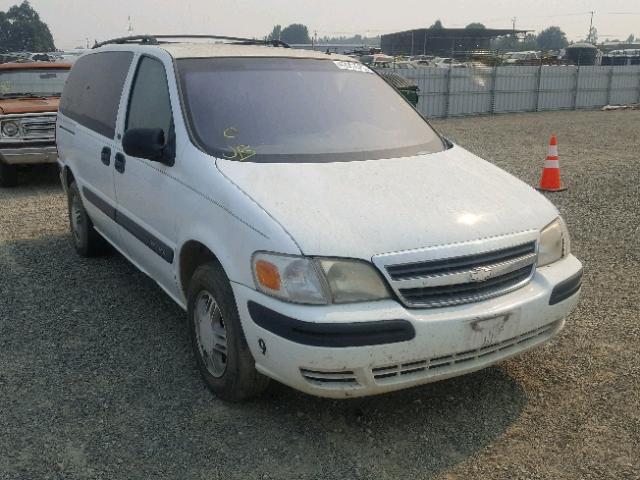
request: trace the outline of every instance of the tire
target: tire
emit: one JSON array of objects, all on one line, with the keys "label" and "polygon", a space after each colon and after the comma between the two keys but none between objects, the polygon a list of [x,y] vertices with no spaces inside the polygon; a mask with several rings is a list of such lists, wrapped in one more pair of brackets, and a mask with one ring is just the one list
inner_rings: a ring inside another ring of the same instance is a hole
[{"label": "tire", "polygon": [[4,188],[13,187],[17,186],[17,169],[16,165],[12,165],[4,163],[0,160],[0,187]]},{"label": "tire", "polygon": [[76,183],[72,182],[69,186],[68,191],[68,207],[70,228],[73,244],[78,254],[84,257],[93,257],[101,255],[107,251],[108,247],[107,243],[94,228],[94,225],[83,206],[81,197]]},{"label": "tire", "polygon": [[238,402],[260,394],[268,385],[269,379],[256,371],[254,359],[249,349],[243,332],[234,297],[229,281],[220,265],[211,261],[199,267],[195,272],[190,282],[188,292],[188,310],[189,330],[192,346],[199,370],[206,385],[220,399],[230,402]]}]

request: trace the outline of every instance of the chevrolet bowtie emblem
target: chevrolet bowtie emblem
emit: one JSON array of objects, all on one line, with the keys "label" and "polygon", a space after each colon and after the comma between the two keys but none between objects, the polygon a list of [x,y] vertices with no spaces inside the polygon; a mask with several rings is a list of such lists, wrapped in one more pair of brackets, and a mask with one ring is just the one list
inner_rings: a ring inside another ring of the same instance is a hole
[{"label": "chevrolet bowtie emblem", "polygon": [[492,271],[491,267],[480,267],[473,269],[470,273],[469,277],[471,282],[480,282],[485,280],[491,277],[491,273]]}]

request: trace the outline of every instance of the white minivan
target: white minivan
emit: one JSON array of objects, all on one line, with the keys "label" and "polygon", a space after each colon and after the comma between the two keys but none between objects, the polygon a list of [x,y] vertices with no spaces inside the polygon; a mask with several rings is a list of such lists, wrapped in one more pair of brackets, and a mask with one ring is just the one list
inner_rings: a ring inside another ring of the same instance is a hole
[{"label": "white minivan", "polygon": [[263,391],[270,378],[312,395],[339,398],[379,394],[475,371],[544,343],[559,332],[578,301],[583,266],[571,253],[566,226],[555,207],[528,185],[440,136],[404,98],[369,68],[348,57],[288,48],[283,43],[226,38],[219,44],[146,36],[112,40],[89,51],[76,62],[63,92],[56,132],[62,183],[67,193],[73,242],[80,255],[98,255],[107,242],[150,277],[188,313],[188,325],[198,366],[208,387],[223,400],[240,400]]}]

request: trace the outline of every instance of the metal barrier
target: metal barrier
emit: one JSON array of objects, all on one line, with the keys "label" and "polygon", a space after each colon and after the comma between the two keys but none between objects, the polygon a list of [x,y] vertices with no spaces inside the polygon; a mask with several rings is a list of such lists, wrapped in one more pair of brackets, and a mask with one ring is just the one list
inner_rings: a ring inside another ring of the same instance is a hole
[{"label": "metal barrier", "polygon": [[416,83],[420,89],[417,109],[428,117],[444,117],[494,113],[589,109],[597,108],[610,104],[621,104],[640,103],[640,65],[616,66],[540,66],[455,67],[451,68],[427,67],[414,69],[394,68],[393,71]]}]

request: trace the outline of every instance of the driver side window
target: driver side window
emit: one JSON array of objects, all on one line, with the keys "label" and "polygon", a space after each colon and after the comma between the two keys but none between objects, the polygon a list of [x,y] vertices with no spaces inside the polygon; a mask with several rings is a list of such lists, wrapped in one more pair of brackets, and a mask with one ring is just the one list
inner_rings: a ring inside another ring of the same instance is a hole
[{"label": "driver side window", "polygon": [[163,64],[158,60],[148,57],[142,57],[139,63],[130,97],[125,130],[136,128],[161,128],[164,132],[166,142],[172,123],[172,114],[166,74]]}]

